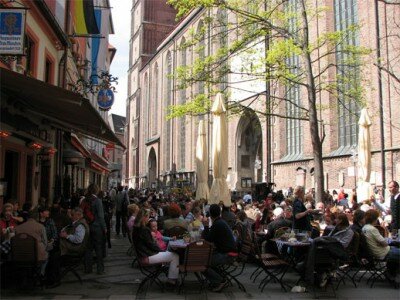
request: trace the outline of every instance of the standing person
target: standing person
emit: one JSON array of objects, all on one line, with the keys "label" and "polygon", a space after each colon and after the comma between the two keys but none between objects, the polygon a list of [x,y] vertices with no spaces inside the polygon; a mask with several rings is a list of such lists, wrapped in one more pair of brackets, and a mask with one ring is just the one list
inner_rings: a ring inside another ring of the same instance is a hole
[{"label": "standing person", "polygon": [[296,186],[294,190],[294,193],[295,199],[293,203],[293,228],[296,229],[303,231],[312,231],[312,226],[310,222],[309,214],[313,212],[313,209],[306,209],[305,205],[304,204],[305,196],[304,187],[300,186]]},{"label": "standing person", "polygon": [[400,200],[399,183],[395,181],[391,181],[388,186],[391,196],[390,206],[392,217],[391,230],[399,230],[400,228]]},{"label": "standing person", "polygon": [[127,224],[127,206],[129,202],[129,200],[126,192],[124,191],[122,186],[118,186],[118,192],[116,196],[115,206],[116,214],[116,234],[119,235],[120,233],[121,227],[122,225],[122,233],[124,237],[126,237],[127,229],[126,222]]},{"label": "standing person", "polygon": [[111,200],[110,196],[101,191],[99,197],[102,201],[104,213],[104,217],[106,225],[107,232],[106,235],[106,239],[108,247],[109,248],[111,248],[111,223],[113,211],[113,204]]},{"label": "standing person", "polygon": [[[85,254],[85,273],[92,273],[93,255],[93,250],[95,251],[96,255],[97,274],[104,274],[104,263],[103,261],[105,254],[104,252],[105,236],[107,232],[106,226],[104,218],[104,212],[102,202],[97,196],[99,192],[99,187],[93,183],[88,186],[85,198],[82,202],[87,201],[90,206],[91,212],[88,212],[83,209],[85,219],[89,222],[90,240],[90,245],[88,249]],[[88,216],[89,213],[92,215]]]}]

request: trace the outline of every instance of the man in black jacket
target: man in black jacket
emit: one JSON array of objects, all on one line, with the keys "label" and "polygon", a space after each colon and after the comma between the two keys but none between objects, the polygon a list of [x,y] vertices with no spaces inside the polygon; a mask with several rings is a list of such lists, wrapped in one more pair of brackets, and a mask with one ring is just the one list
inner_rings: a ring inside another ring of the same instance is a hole
[{"label": "man in black jacket", "polygon": [[236,247],[234,237],[231,229],[227,223],[221,217],[221,208],[216,204],[211,204],[209,212],[213,223],[210,229],[207,219],[203,221],[204,227],[203,236],[206,241],[213,243],[215,247],[211,261],[211,267],[204,274],[214,287],[213,292],[219,292],[230,284],[227,279],[222,277],[214,270],[211,268],[221,265],[229,263],[230,259],[228,252],[236,252]]},{"label": "man in black jacket", "polygon": [[391,230],[396,230],[400,229],[400,197],[399,186],[398,182],[394,181],[390,181],[388,186],[391,196],[390,206],[392,217]]}]

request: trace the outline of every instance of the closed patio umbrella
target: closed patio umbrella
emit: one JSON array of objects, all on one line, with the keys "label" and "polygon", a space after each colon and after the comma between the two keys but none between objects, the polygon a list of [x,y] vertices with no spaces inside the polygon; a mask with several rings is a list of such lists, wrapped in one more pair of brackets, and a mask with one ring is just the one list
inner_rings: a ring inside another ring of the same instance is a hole
[{"label": "closed patio umbrella", "polygon": [[371,121],[366,108],[363,108],[361,112],[360,118],[358,123],[359,125],[358,148],[358,180],[365,182],[370,182],[371,166],[371,146],[370,131]]},{"label": "closed patio umbrella", "polygon": [[358,177],[357,194],[357,198],[358,202],[366,200],[372,195],[370,182],[371,168],[371,144],[370,131],[371,121],[366,108],[362,108],[360,118],[358,123],[359,125],[358,148]]},{"label": "closed patio umbrella", "polygon": [[208,154],[206,140],[206,130],[205,125],[203,120],[200,120],[199,124],[197,141],[196,146],[196,165],[197,183],[196,196],[196,200],[203,199],[209,199],[208,175]]},{"label": "closed patio umbrella", "polygon": [[228,139],[227,132],[226,111],[222,94],[218,93],[214,101],[211,111],[213,115],[213,124],[212,147],[213,171],[213,181],[210,192],[210,197],[209,204],[217,204],[222,200],[225,206],[231,206],[231,201],[230,192],[226,181],[228,168]]}]

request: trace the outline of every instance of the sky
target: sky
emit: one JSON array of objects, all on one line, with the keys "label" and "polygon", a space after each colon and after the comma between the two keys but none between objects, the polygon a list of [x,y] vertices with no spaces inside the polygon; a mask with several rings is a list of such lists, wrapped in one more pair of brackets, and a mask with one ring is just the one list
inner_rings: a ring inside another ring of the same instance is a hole
[{"label": "sky", "polygon": [[110,112],[114,114],[125,116],[126,112],[127,86],[127,73],[129,66],[129,49],[131,8],[132,4],[132,0],[110,0],[115,35],[110,35],[109,42],[117,49],[116,54],[111,65],[110,72],[112,75],[118,77],[118,85],[116,85],[117,92],[115,94],[115,100]]}]

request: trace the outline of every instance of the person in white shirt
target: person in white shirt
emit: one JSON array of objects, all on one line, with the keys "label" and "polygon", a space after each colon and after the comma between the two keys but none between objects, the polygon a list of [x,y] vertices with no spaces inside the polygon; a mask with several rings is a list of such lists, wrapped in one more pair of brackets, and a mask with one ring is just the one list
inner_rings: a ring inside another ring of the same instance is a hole
[{"label": "person in white shirt", "polygon": [[83,254],[86,249],[89,236],[89,227],[86,221],[83,217],[83,213],[82,209],[77,207],[72,210],[72,224],[65,227],[61,230],[60,237],[61,237],[60,244],[61,255],[78,255]]}]

